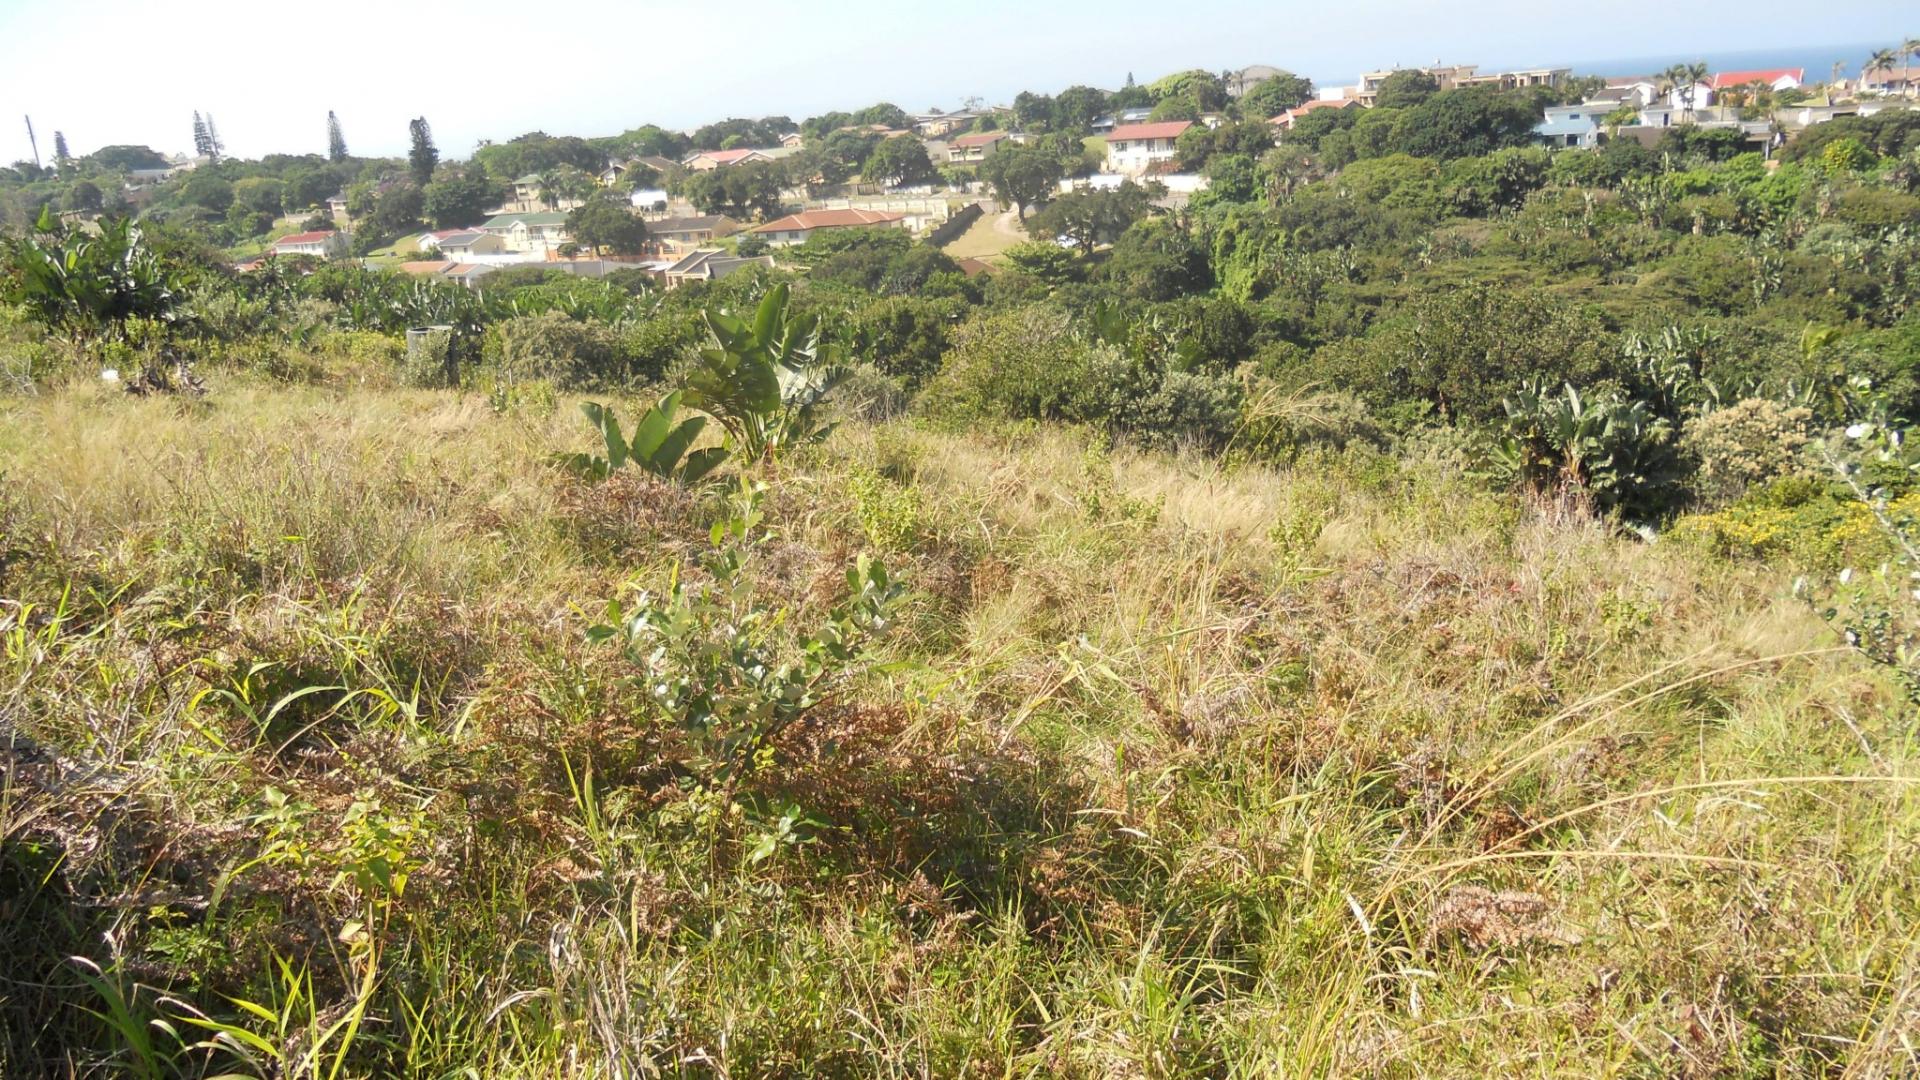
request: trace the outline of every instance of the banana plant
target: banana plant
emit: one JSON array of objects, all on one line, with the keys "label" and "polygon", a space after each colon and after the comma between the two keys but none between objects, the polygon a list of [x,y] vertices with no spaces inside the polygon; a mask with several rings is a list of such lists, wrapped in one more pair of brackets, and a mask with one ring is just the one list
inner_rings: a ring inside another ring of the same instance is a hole
[{"label": "banana plant", "polygon": [[823,441],[835,427],[819,414],[824,397],[847,376],[831,345],[822,342],[818,315],[790,315],[788,286],[781,283],[764,296],[751,323],[724,312],[708,311],[705,316],[715,347],[703,350],[685,385],[686,403],[711,415],[727,430],[729,446],[747,462],[772,458],[789,447]]},{"label": "banana plant", "polygon": [[581,410],[591,425],[602,435],[607,456],[584,453],[558,454],[555,460],[564,467],[591,481],[603,481],[628,463],[651,475],[689,486],[699,483],[728,457],[725,448],[713,447],[689,452],[689,447],[705,428],[706,417],[696,416],[674,423],[683,396],[681,390],[666,395],[637,422],[630,438],[624,435],[613,408],[589,401],[581,403]]}]

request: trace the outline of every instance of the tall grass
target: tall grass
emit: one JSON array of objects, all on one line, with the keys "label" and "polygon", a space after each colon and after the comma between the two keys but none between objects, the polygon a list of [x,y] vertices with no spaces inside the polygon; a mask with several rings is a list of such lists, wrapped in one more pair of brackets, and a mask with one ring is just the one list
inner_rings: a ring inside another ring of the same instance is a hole
[{"label": "tall grass", "polygon": [[1911,716],[1791,595],[1779,574],[1537,512],[1443,470],[1351,450],[1272,470],[1090,447],[1069,431],[951,434],[857,425],[766,472],[768,544],[753,594],[803,627],[834,605],[850,557],[886,537],[888,567],[915,589],[879,674],[783,736],[732,804],[678,769],[673,731],[642,722],[625,660],[584,640],[608,599],[690,572],[723,503],[633,474],[585,485],[546,464],[555,449],[591,449],[569,403],[494,411],[476,398],[421,391],[270,388],[235,382],[190,407],[75,388],[0,404],[0,681],[0,1074],[760,1076],[1898,1075],[1920,1069],[1920,808]]}]

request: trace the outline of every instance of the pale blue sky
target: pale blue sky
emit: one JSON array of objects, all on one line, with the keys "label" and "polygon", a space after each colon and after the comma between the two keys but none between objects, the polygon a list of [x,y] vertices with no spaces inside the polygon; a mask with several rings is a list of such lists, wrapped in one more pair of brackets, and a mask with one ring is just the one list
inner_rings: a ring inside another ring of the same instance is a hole
[{"label": "pale blue sky", "polygon": [[951,3],[602,0],[346,0],[297,4],[266,0],[0,0],[0,162],[29,156],[22,114],[31,114],[46,158],[56,129],[65,131],[75,154],[109,143],[145,143],[166,152],[188,149],[194,108],[213,114],[231,155],[324,151],[324,114],[334,108],[355,153],[398,153],[410,116],[427,115],[445,156],[465,156],[479,138],[504,139],[533,128],[566,134],[605,135],[649,121],[680,128],[731,115],[809,114],[889,99],[909,110],[952,107],[969,94],[1002,102],[1024,87],[1049,92],[1077,83],[1116,88],[1131,70],[1142,81],[1191,66],[1217,70],[1267,62],[1322,79],[1350,81],[1360,69],[1436,60],[1512,65],[1793,47],[1832,61],[1822,43],[1894,42],[1920,33],[1920,9],[1890,0],[1718,0],[1615,6],[1545,0],[1347,0],[1307,3],[1236,0],[959,0]]}]

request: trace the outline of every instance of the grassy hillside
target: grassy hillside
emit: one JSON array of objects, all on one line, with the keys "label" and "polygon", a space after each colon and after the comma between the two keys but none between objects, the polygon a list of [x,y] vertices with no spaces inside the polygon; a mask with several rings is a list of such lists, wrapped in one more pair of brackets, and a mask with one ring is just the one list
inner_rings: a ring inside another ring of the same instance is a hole
[{"label": "grassy hillside", "polygon": [[[594,487],[547,465],[550,452],[590,445],[571,403],[365,386],[286,387],[226,376],[205,401],[137,400],[88,384],[0,402],[0,956],[0,1074],[635,1076],[1899,1075],[1920,1055],[1920,770],[1895,693],[1829,633],[1780,571],[1616,536],[1584,516],[1490,492],[1436,452],[1314,454],[1287,471],[1105,449],[1065,428],[947,432],[906,423],[844,426],[820,447],[747,478],[765,490],[748,513],[735,471],[694,492],[626,474]],[[827,663],[801,719],[737,770],[716,769],[713,745],[658,716],[646,653],[589,638],[611,602],[668,613],[717,695],[752,708],[765,670],[728,667],[742,636],[774,665],[826,628],[863,553],[909,590],[870,652]]]}]

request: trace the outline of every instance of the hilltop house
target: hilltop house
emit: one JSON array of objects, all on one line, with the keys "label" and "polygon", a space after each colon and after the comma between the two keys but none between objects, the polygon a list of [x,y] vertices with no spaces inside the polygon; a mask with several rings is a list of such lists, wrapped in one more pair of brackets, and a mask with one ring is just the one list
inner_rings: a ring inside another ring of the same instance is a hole
[{"label": "hilltop house", "polygon": [[763,237],[773,246],[785,246],[803,243],[818,230],[871,227],[906,228],[906,218],[902,213],[853,209],[805,211],[765,223],[750,230],[755,234]]},{"label": "hilltop house", "polygon": [[[500,239],[506,251],[534,260],[542,260],[558,257],[558,248],[572,241],[566,230],[566,213],[550,211],[534,213],[511,213],[494,216],[481,226],[481,230]],[[442,241],[443,251],[447,244]]]},{"label": "hilltop house", "polygon": [[330,217],[339,228],[347,228],[350,223],[350,215],[347,208],[347,199],[344,193],[338,193],[326,199],[326,206]]},{"label": "hilltop house", "polygon": [[710,171],[718,168],[755,162],[769,162],[775,158],[761,149],[741,149],[701,151],[695,153],[683,160],[682,165],[692,171]]},{"label": "hilltop house", "polygon": [[1144,176],[1153,166],[1174,159],[1177,139],[1194,124],[1189,121],[1169,121],[1155,123],[1117,125],[1107,136],[1108,150],[1105,166],[1107,172],[1130,176]]},{"label": "hilltop house", "polygon": [[300,255],[328,259],[344,256],[348,250],[348,240],[345,233],[329,230],[297,233],[277,239],[268,250],[270,254],[278,256],[291,256]]}]

